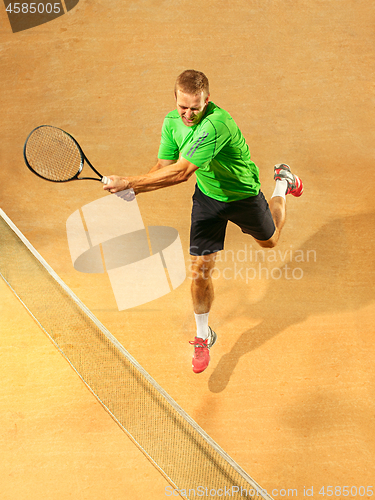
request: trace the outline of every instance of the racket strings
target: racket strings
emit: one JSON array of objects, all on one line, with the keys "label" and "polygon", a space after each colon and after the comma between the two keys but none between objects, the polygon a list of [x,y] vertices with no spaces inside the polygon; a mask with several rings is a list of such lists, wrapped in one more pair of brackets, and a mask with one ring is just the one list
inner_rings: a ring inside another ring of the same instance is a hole
[{"label": "racket strings", "polygon": [[66,181],[75,177],[80,171],[83,165],[81,153],[75,141],[67,134],[63,131],[54,127],[44,126],[35,130],[28,139],[25,152],[27,160],[31,168],[39,175],[49,180],[56,181]]}]

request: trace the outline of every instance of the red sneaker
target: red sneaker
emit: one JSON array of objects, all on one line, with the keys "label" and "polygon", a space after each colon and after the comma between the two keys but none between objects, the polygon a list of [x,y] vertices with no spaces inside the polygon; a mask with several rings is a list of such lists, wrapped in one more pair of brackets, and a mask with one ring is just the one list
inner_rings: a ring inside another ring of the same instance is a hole
[{"label": "red sneaker", "polygon": [[193,373],[200,373],[204,371],[207,367],[209,363],[210,359],[209,349],[213,346],[217,339],[216,333],[209,327],[209,337],[204,340],[200,338],[196,337],[194,341],[190,341],[189,343],[194,346],[194,355],[192,361]]},{"label": "red sneaker", "polygon": [[277,164],[274,168],[274,180],[286,180],[288,184],[288,188],[287,189],[286,194],[291,194],[296,197],[302,196],[303,190],[303,184],[300,178],[296,175],[292,174],[289,166],[285,164]]}]

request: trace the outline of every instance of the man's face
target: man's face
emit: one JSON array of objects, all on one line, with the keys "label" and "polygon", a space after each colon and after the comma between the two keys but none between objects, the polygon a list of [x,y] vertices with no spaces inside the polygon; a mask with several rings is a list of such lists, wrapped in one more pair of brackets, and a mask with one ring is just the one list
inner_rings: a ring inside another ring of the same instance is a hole
[{"label": "man's face", "polygon": [[207,105],[209,101],[209,95],[205,99],[202,91],[200,94],[194,95],[185,93],[180,90],[177,90],[176,99],[177,109],[180,116],[183,122],[186,126],[191,127],[199,123],[203,116],[205,112]]}]

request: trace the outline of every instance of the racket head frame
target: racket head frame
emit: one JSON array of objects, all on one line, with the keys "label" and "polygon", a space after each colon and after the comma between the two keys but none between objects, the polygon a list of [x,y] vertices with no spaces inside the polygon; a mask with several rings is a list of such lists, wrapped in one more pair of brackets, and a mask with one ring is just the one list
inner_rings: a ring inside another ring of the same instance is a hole
[{"label": "racket head frame", "polygon": [[[74,180],[95,180],[100,182],[107,183],[107,178],[101,175],[93,166],[84,153],[81,147],[77,141],[72,135],[60,128],[50,125],[40,125],[32,130],[27,137],[23,149],[23,154],[26,165],[34,174],[43,179],[52,182],[60,183],[63,182],[68,182]],[[80,155],[80,163],[79,168],[75,175],[67,179],[52,179],[45,177],[39,173],[31,166],[27,157],[27,145],[30,138],[35,131],[44,127],[52,128],[58,130],[69,137],[74,143]],[[88,177],[78,177],[82,171],[84,164],[85,161],[89,166],[100,178]]]}]

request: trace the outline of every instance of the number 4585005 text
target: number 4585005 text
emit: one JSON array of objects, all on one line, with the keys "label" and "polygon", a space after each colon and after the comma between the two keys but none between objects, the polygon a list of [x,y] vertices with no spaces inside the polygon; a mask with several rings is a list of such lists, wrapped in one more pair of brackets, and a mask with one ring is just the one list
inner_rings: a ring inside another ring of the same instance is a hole
[{"label": "number 4585005 text", "polygon": [[53,3],[55,4],[49,3],[45,4],[41,3],[11,3],[7,6],[6,11],[10,13],[18,14],[20,13],[27,14],[31,13],[32,14],[36,13],[43,14],[43,13],[52,14],[52,13],[57,14],[61,12],[61,3]]}]

